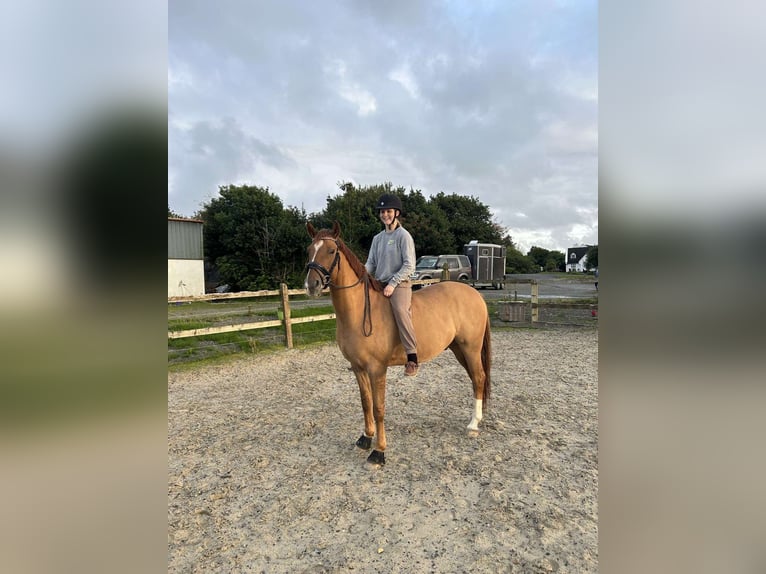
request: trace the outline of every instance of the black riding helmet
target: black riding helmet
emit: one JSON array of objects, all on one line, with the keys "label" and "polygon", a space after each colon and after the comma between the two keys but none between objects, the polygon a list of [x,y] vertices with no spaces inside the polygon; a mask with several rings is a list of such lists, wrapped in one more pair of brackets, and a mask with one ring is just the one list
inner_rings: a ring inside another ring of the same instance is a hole
[{"label": "black riding helmet", "polygon": [[398,210],[400,215],[402,212],[402,204],[400,199],[398,196],[391,194],[382,194],[379,198],[376,204],[376,208],[378,211],[386,209],[393,209]]}]

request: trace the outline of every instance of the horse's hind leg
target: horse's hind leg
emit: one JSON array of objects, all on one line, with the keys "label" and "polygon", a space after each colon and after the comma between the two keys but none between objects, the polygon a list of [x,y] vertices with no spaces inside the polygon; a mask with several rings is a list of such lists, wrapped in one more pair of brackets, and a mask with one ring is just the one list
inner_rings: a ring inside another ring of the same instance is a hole
[{"label": "horse's hind leg", "polygon": [[478,426],[483,417],[484,381],[485,377],[482,364],[480,352],[470,353],[468,358],[463,349],[456,341],[449,346],[456,358],[466,371],[471,379],[473,388],[474,406],[472,417],[470,422],[467,428],[469,432],[478,432]]},{"label": "horse's hind leg", "polygon": [[364,432],[355,443],[360,449],[369,450],[372,444],[372,439],[375,433],[375,425],[373,415],[373,402],[371,385],[369,375],[363,370],[354,368],[355,373],[359,387],[364,419]]}]

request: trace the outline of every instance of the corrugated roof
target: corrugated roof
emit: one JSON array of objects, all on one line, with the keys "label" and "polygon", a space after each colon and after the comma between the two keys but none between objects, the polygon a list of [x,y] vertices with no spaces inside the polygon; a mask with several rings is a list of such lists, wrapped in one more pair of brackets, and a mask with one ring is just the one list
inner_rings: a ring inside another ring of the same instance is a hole
[{"label": "corrugated roof", "polygon": [[201,223],[205,223],[203,222],[205,221],[188,218],[182,218],[168,217],[168,221],[180,221],[184,222]]}]

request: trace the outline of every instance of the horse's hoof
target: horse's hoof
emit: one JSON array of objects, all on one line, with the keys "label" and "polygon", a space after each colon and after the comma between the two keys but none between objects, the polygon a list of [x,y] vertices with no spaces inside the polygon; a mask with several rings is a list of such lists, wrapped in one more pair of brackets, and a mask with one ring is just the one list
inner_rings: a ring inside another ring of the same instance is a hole
[{"label": "horse's hoof", "polygon": [[371,464],[384,465],[385,463],[385,454],[381,451],[373,450],[367,459],[367,462]]},{"label": "horse's hoof", "polygon": [[362,449],[367,450],[371,448],[372,441],[372,437],[366,437],[363,433],[356,442],[356,446]]},{"label": "horse's hoof", "polygon": [[474,438],[478,437],[480,433],[479,432],[478,430],[468,429],[467,431],[467,435],[472,438]]}]

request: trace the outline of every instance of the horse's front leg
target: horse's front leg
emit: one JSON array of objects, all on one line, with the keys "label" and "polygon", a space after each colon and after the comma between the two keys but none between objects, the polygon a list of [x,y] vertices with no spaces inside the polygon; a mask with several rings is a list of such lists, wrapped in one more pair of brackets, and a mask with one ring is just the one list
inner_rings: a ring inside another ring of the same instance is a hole
[{"label": "horse's front leg", "polygon": [[356,446],[362,449],[367,450],[371,448],[372,443],[372,439],[375,434],[375,430],[373,414],[373,402],[370,378],[367,372],[361,369],[355,367],[354,371],[359,387],[364,419],[364,429],[363,433],[356,442]]},{"label": "horse's front leg", "polygon": [[386,367],[382,367],[381,371],[377,373],[371,373],[370,378],[372,382],[372,391],[373,413],[377,435],[377,439],[375,448],[369,456],[367,462],[381,465],[385,464],[386,436],[384,423],[385,415],[386,372]]}]

